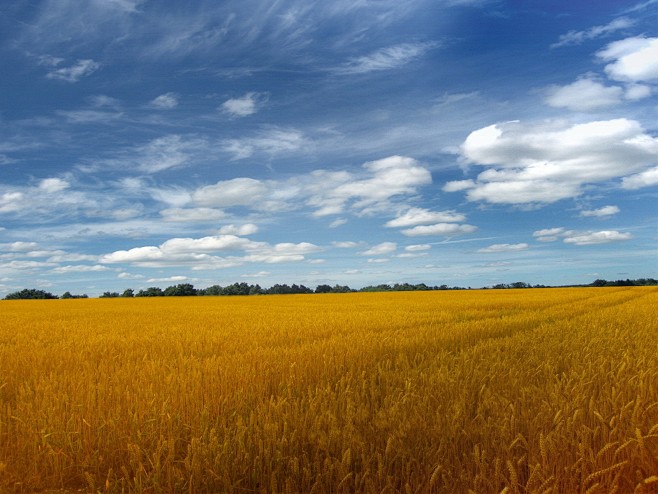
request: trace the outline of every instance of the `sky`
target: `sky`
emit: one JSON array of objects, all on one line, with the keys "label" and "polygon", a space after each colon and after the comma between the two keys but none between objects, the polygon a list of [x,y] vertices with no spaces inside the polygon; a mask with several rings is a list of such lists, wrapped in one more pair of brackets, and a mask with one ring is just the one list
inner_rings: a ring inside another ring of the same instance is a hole
[{"label": "sky", "polygon": [[597,279],[658,278],[658,0],[402,0],[189,0],[14,0],[0,4],[0,296],[25,288],[97,296],[103,292],[190,283],[198,288],[244,282],[268,287],[276,283],[362,286],[398,282],[480,287],[519,281],[551,285],[589,283]]}]

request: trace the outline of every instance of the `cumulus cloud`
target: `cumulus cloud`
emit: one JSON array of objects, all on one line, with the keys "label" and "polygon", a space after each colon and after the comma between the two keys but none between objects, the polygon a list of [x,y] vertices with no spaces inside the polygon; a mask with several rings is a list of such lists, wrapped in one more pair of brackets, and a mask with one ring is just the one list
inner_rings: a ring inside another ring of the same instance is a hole
[{"label": "cumulus cloud", "polygon": [[415,252],[426,251],[431,249],[431,245],[427,244],[417,244],[413,245],[409,245],[405,247],[405,250],[409,252]]},{"label": "cumulus cloud", "polygon": [[171,276],[162,278],[151,278],[147,280],[147,283],[155,283],[176,282],[180,282],[187,281],[190,279],[186,276],[180,275],[173,275],[175,276]]},{"label": "cumulus cloud", "polygon": [[622,184],[622,188],[629,190],[631,190],[651,186],[658,185],[658,167],[655,167],[640,173],[632,175],[623,179]]},{"label": "cumulus cloud", "polygon": [[622,17],[616,19],[605,25],[594,26],[586,30],[579,31],[573,30],[560,36],[558,42],[551,45],[551,48],[557,48],[570,45],[579,45],[586,41],[606,36],[619,30],[626,29],[630,27],[634,24],[633,20],[627,17]]},{"label": "cumulus cloud", "polygon": [[2,244],[3,249],[13,252],[29,252],[37,249],[38,245],[36,242],[15,241],[9,244]]},{"label": "cumulus cloud", "polygon": [[483,253],[497,253],[516,252],[528,249],[529,245],[526,243],[522,243],[512,244],[504,243],[502,244],[494,244],[484,248],[478,249],[478,252]]},{"label": "cumulus cloud", "polygon": [[69,188],[70,184],[65,180],[57,178],[50,178],[41,180],[38,186],[38,189],[46,193],[54,193],[62,191]]},{"label": "cumulus cloud", "polygon": [[638,122],[623,118],[572,125],[560,122],[549,124],[527,125],[517,122],[497,124],[474,131],[467,138],[461,148],[462,155],[467,161],[487,168],[472,182],[450,182],[444,187],[445,191],[466,190],[468,200],[505,204],[552,203],[563,199],[577,197],[585,184],[594,184],[643,172],[657,161],[658,155],[658,139],[646,133]]},{"label": "cumulus cloud", "polygon": [[45,76],[50,79],[60,80],[72,83],[76,82],[83,77],[88,76],[100,68],[100,64],[90,59],[86,59],[82,60],[79,60],[72,66],[54,69]]},{"label": "cumulus cloud", "polygon": [[361,244],[360,243],[352,241],[336,241],[332,242],[333,247],[342,248],[353,248],[357,247]]},{"label": "cumulus cloud", "polygon": [[389,221],[384,225],[387,227],[399,228],[419,225],[434,224],[444,222],[459,222],[464,221],[466,217],[462,214],[451,211],[436,212],[421,208],[410,208],[394,219]]},{"label": "cumulus cloud", "polygon": [[229,180],[222,181],[212,185],[202,187],[196,190],[192,196],[193,200],[199,205],[215,207],[250,206],[257,208],[257,204],[261,201],[268,191],[267,185],[263,182],[259,180],[248,178],[237,178]]},{"label": "cumulus cloud", "polygon": [[411,157],[393,156],[380,160],[364,163],[361,172],[333,171],[319,170],[282,180],[259,180],[243,177],[218,182],[212,185],[203,186],[192,192],[191,199],[197,206],[224,208],[239,206],[244,206],[254,210],[289,210],[307,206],[314,210],[313,214],[317,217],[342,214],[350,208],[358,214],[365,215],[381,211],[391,207],[390,201],[397,197],[414,195],[419,187],[431,183],[431,173]]},{"label": "cumulus cloud", "polygon": [[271,273],[267,271],[260,271],[258,272],[249,274],[245,274],[241,275],[242,278],[246,278],[253,279],[266,277],[270,275]]},{"label": "cumulus cloud", "polygon": [[429,235],[438,236],[452,236],[472,233],[477,231],[477,227],[467,224],[445,223],[438,223],[431,225],[421,225],[408,229],[401,230],[401,233],[406,236],[431,236]]},{"label": "cumulus cloud", "polygon": [[[125,250],[120,250],[101,256],[100,264],[131,264],[142,267],[191,266],[193,270],[208,269],[220,269],[240,265],[246,262],[254,262],[275,263],[300,261],[304,260],[306,255],[321,251],[320,247],[307,242],[297,243],[279,243],[274,245],[264,242],[257,242],[234,235],[216,235],[199,238],[172,238],[157,246],[146,246]],[[220,253],[228,256],[221,258]]]},{"label": "cumulus cloud", "polygon": [[335,69],[334,72],[345,75],[356,74],[362,74],[377,71],[387,70],[399,68],[414,60],[419,58],[424,55],[427,51],[437,46],[436,43],[405,43],[383,48],[367,55],[356,58],[354,58],[345,64]]},{"label": "cumulus cloud", "polygon": [[626,86],[624,97],[630,101],[634,101],[646,98],[652,95],[653,92],[652,87],[644,84],[630,84]]},{"label": "cumulus cloud", "polygon": [[545,101],[549,106],[577,111],[588,111],[595,110],[619,104],[624,96],[624,91],[621,87],[615,86],[606,86],[590,78],[581,78],[575,82],[564,86],[553,85],[545,90]]},{"label": "cumulus cloud", "polygon": [[226,215],[222,210],[210,208],[170,208],[160,211],[160,214],[166,222],[182,222],[186,223],[195,222],[210,222],[219,220],[224,218]]},{"label": "cumulus cloud", "polygon": [[258,226],[251,223],[241,225],[237,226],[232,224],[223,226],[219,230],[219,234],[228,235],[234,235],[245,236],[252,235],[258,232]]},{"label": "cumulus cloud", "polygon": [[53,273],[61,274],[78,273],[93,272],[97,272],[108,271],[109,269],[108,267],[100,265],[65,265],[67,266],[62,266],[52,269]]},{"label": "cumulus cloud", "polygon": [[368,256],[377,256],[391,254],[397,250],[397,244],[393,242],[383,242],[372,247],[362,252],[361,251],[361,255]]},{"label": "cumulus cloud", "polygon": [[535,231],[533,235],[538,241],[547,242],[557,241],[561,238],[564,243],[581,246],[586,245],[602,244],[614,242],[630,240],[634,237],[629,233],[625,233],[614,230],[594,231],[588,231],[582,232],[571,230],[567,230],[561,226],[557,228],[553,228]]},{"label": "cumulus cloud", "polygon": [[561,227],[553,228],[539,230],[534,232],[533,235],[538,241],[543,242],[550,242],[557,241],[560,237],[566,233],[565,228]]},{"label": "cumulus cloud", "polygon": [[158,96],[150,102],[150,106],[154,107],[154,108],[166,110],[175,108],[178,104],[178,96],[174,93],[170,92]]},{"label": "cumulus cloud", "polygon": [[234,117],[245,117],[256,113],[261,105],[265,102],[267,95],[262,93],[250,92],[239,98],[232,98],[224,102],[220,107],[223,112]]},{"label": "cumulus cloud", "polygon": [[623,39],[612,43],[596,54],[599,58],[608,63],[604,70],[611,79],[628,82],[658,82],[658,38],[649,38],[642,36]]},{"label": "cumulus cloud", "polygon": [[572,244],[581,246],[586,245],[602,244],[629,240],[634,237],[629,233],[624,233],[612,230],[613,231],[606,231],[590,232],[579,234],[575,234],[564,239],[564,243]]},{"label": "cumulus cloud", "polygon": [[305,181],[309,182],[311,195],[308,200],[308,204],[317,208],[314,214],[320,216],[341,213],[351,202],[351,207],[367,214],[387,204],[390,199],[396,196],[414,194],[419,186],[430,184],[432,180],[430,172],[412,158],[400,156],[393,156],[379,160],[365,163],[363,167],[368,176],[359,177],[346,172],[330,172],[320,171],[312,173]]},{"label": "cumulus cloud", "polygon": [[601,217],[612,216],[620,212],[619,207],[613,205],[609,205],[597,209],[591,210],[585,210],[581,211],[580,215],[584,217]]}]

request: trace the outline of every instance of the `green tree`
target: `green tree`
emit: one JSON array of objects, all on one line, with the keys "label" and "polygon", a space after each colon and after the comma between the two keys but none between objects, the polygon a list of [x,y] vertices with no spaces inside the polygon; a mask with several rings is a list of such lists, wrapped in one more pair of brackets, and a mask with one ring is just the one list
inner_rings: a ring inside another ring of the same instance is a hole
[{"label": "green tree", "polygon": [[23,290],[11,293],[5,296],[5,300],[33,299],[57,299],[57,296],[49,292],[43,290],[33,289],[23,289]]}]

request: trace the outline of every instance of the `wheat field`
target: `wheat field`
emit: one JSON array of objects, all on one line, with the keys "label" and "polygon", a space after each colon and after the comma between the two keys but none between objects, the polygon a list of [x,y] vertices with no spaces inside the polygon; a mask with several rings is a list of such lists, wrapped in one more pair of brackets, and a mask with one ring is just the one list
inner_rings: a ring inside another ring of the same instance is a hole
[{"label": "wheat field", "polygon": [[0,492],[283,493],[658,493],[658,289],[635,287],[233,297],[4,301],[0,309]]}]

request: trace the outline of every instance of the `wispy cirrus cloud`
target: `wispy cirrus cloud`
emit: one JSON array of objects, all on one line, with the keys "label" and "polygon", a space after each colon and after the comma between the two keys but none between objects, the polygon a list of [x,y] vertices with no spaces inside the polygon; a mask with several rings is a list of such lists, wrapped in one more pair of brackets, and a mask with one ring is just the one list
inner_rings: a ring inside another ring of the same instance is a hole
[{"label": "wispy cirrus cloud", "polygon": [[595,39],[606,36],[621,30],[627,29],[633,26],[636,22],[632,19],[627,17],[620,17],[605,25],[594,26],[585,30],[578,31],[574,30],[568,32],[560,36],[558,42],[552,44],[550,48],[558,48],[571,45],[579,45],[586,41]]},{"label": "wispy cirrus cloud", "polygon": [[[221,143],[222,150],[233,155],[232,160],[240,160],[248,158],[258,153],[264,153],[270,155],[277,155],[283,153],[288,153],[298,151],[304,146],[309,146],[310,142],[303,132],[293,128],[287,128],[272,126],[261,129],[252,136],[226,140]],[[240,116],[246,116],[246,114]]]},{"label": "wispy cirrus cloud", "polygon": [[357,57],[350,60],[344,64],[333,69],[332,72],[343,75],[364,74],[372,72],[395,69],[400,68],[409,63],[421,57],[428,51],[438,46],[435,42],[424,42],[419,43],[404,43],[383,48],[380,49],[367,55]]},{"label": "wispy cirrus cloud", "polygon": [[54,69],[47,73],[46,77],[49,79],[61,80],[66,82],[73,83],[77,82],[82,78],[90,75],[99,69],[101,66],[100,64],[91,59],[85,59],[83,60],[78,60],[74,65]]}]

